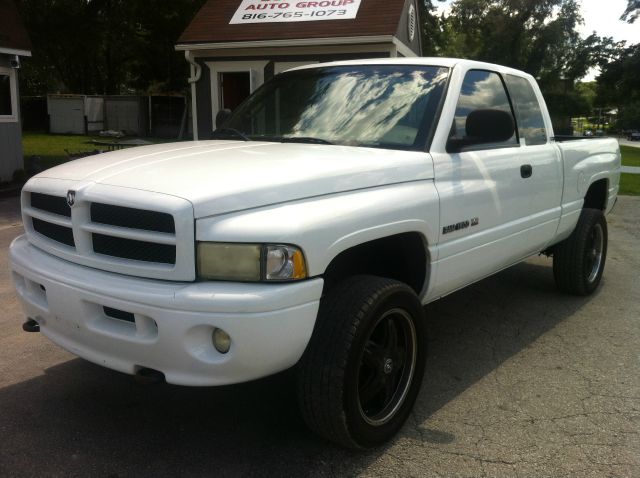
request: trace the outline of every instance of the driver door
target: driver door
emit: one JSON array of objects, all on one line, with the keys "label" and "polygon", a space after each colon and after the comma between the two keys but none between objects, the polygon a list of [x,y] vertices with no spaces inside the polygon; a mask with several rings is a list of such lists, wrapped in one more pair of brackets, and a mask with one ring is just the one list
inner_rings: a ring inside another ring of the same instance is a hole
[{"label": "driver door", "polygon": [[[433,152],[436,188],[440,197],[440,212],[441,216],[435,286],[430,298],[435,298],[453,291],[512,264],[534,252],[531,246],[535,241],[526,236],[526,227],[523,218],[528,215],[530,198],[525,187],[527,179],[521,176],[520,145],[515,131],[511,138],[501,142],[471,146],[459,153],[443,153]],[[466,133],[466,119],[473,110],[490,109],[504,111],[515,117],[502,76],[494,71],[471,69],[464,74],[449,134],[450,138],[464,138]],[[448,121],[443,114],[441,121]]]}]

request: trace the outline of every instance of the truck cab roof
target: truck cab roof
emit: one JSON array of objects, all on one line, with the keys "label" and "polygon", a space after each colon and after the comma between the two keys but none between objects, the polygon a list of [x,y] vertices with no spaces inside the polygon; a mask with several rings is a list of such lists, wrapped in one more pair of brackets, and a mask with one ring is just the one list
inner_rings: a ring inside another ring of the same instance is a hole
[{"label": "truck cab roof", "polygon": [[389,58],[367,59],[347,60],[313,64],[297,67],[287,71],[293,71],[317,68],[337,66],[368,65],[413,65],[436,66],[451,68],[459,66],[465,69],[472,69],[489,70],[526,77],[533,78],[531,75],[523,71],[501,65],[485,62],[464,59],[444,57],[406,57],[402,58]]}]

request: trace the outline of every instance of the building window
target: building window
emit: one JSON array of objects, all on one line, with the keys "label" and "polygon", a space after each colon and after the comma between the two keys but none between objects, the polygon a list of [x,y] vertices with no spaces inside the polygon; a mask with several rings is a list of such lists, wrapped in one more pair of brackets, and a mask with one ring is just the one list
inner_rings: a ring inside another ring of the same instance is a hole
[{"label": "building window", "polygon": [[15,74],[12,69],[4,68],[0,68],[0,122],[10,122],[17,121],[17,100],[15,80]]}]

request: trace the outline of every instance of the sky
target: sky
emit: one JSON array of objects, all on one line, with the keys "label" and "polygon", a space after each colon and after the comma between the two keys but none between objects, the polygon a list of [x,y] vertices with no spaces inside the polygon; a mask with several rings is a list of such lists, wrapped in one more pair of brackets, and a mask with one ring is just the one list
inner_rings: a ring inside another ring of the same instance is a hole
[{"label": "sky", "polygon": [[[627,4],[627,0],[581,0],[581,14],[584,20],[584,24],[578,29],[585,38],[594,31],[600,36],[613,37],[615,41],[626,40],[627,44],[640,43],[640,19],[634,25],[618,20],[626,8]],[[448,0],[444,2],[436,1],[432,2],[438,7],[439,12],[447,11],[453,0]]]}]

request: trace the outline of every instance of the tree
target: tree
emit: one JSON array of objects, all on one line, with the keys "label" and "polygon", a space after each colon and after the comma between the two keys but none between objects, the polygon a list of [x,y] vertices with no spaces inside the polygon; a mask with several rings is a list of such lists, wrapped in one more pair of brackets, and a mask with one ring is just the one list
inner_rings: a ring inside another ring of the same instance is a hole
[{"label": "tree", "polygon": [[[419,16],[421,20],[422,50],[423,56],[433,56],[438,55],[441,51],[443,46],[447,41],[441,26],[442,19],[436,15],[436,7],[433,0],[422,0],[418,2]],[[443,2],[447,0],[436,0],[439,2]]]},{"label": "tree", "polygon": [[597,81],[590,81],[588,82],[578,82],[575,87],[577,93],[584,99],[587,104],[588,112],[592,112],[596,105],[597,91]]},{"label": "tree", "polygon": [[90,22],[86,6],[81,2],[73,0],[45,0],[41,2],[31,1],[18,2],[22,17],[32,40],[34,57],[26,62],[21,76],[23,81],[23,94],[35,94],[47,92],[50,86],[55,90],[86,92],[94,81],[94,71],[87,66],[95,63],[93,53],[98,47],[95,35],[91,35]]},{"label": "tree", "polygon": [[525,70],[528,65],[534,40],[540,38],[545,27],[545,21],[551,17],[554,8],[561,0],[458,0],[453,3],[450,16],[445,19],[444,26],[449,42],[445,49],[446,53],[452,56],[463,57],[504,64]]},{"label": "tree", "polygon": [[601,38],[594,34],[585,39],[580,38],[577,27],[582,21],[577,0],[457,0],[452,4],[451,15],[442,21],[441,27],[447,42],[443,49],[444,55],[481,60],[509,66],[526,71],[536,77],[546,97],[555,126],[560,130],[568,129],[570,116],[588,113],[589,103],[575,87],[577,80],[585,76],[590,68],[604,64],[614,57],[619,46],[609,38]]},{"label": "tree", "polygon": [[135,57],[130,66],[132,73],[131,85],[138,89],[149,89],[153,91],[178,91],[186,86],[186,79],[188,75],[188,65],[185,60],[183,53],[175,51],[175,45],[179,37],[206,0],[174,0],[170,2],[163,0],[138,0],[133,2],[134,6],[133,14],[140,27],[137,33],[139,41]]},{"label": "tree", "polygon": [[628,0],[628,4],[625,10],[620,19],[629,23],[634,23],[636,19],[640,16],[640,0]]},{"label": "tree", "polygon": [[178,91],[184,88],[189,69],[182,55],[174,51],[174,46],[180,34],[205,0],[175,0],[168,2],[151,0],[18,0],[17,3],[33,43],[33,58],[26,62],[21,81],[24,94],[42,94],[53,91],[90,94],[112,94],[157,91]]},{"label": "tree", "polygon": [[636,44],[624,49],[618,58],[603,67],[602,72],[597,79],[598,83],[598,103],[603,105],[614,106],[618,107],[618,127],[622,129],[640,129],[640,44]]},{"label": "tree", "polygon": [[[618,56],[602,66],[601,73],[597,79],[597,104],[609,107],[614,106],[618,108],[617,127],[621,129],[640,129],[640,43],[626,47],[620,47]],[[628,0],[628,5],[620,19],[632,24],[640,15],[640,0]]]}]

